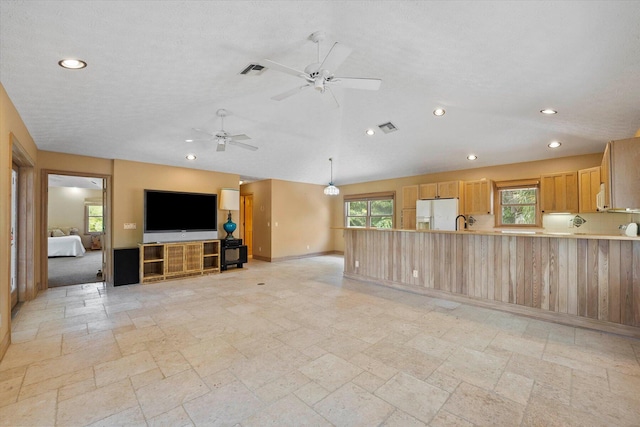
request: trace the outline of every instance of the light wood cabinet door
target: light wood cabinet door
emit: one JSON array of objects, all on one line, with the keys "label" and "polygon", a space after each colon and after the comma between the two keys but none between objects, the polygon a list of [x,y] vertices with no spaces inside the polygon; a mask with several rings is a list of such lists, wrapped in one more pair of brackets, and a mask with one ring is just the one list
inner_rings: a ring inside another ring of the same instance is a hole
[{"label": "light wood cabinet door", "polygon": [[472,215],[491,214],[492,208],[492,181],[486,180],[480,180],[476,181],[468,181],[464,183],[464,213],[467,215]]},{"label": "light wood cabinet door", "polygon": [[540,187],[540,205],[542,213],[576,213],[579,211],[578,200],[578,176],[577,172],[563,172],[561,173],[542,175]]},{"label": "light wood cabinet door", "polygon": [[402,202],[402,209],[416,209],[416,203],[418,199],[418,195],[419,187],[418,185],[412,185],[403,187],[402,191],[403,195]]},{"label": "light wood cabinet door", "polygon": [[603,156],[601,164],[601,181],[604,185],[604,208],[606,209],[611,207],[611,150],[611,143],[607,143]]},{"label": "light wood cabinet door", "polygon": [[579,212],[584,213],[597,212],[597,203],[596,199],[600,188],[601,176],[601,166],[591,168],[578,171],[579,195]]},{"label": "light wood cabinet door", "polygon": [[419,199],[424,200],[428,200],[442,198],[460,198],[461,188],[461,181],[448,181],[444,182],[421,184],[419,186]]},{"label": "light wood cabinet door", "polygon": [[460,181],[450,181],[446,182],[438,182],[438,198],[460,198]]},{"label": "light wood cabinet door", "polygon": [[419,199],[424,200],[436,199],[438,195],[438,183],[428,183],[426,184],[419,184]]},{"label": "light wood cabinet door", "polygon": [[[638,189],[638,183],[640,183],[640,137],[613,141],[608,144],[610,160],[609,165],[610,169],[609,192],[609,203],[606,203],[608,208],[619,209],[640,209],[640,192]],[[605,193],[607,186],[605,183]]]},{"label": "light wood cabinet door", "polygon": [[416,208],[411,209],[402,209],[402,229],[409,230],[416,230]]}]

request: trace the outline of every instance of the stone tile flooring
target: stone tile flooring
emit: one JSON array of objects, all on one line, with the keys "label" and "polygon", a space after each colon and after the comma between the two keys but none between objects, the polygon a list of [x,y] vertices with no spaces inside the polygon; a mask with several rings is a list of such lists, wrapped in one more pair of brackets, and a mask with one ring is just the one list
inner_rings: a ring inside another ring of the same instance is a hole
[{"label": "stone tile flooring", "polygon": [[640,341],[628,338],[545,322],[343,279],[341,256],[327,256],[273,263],[251,260],[246,267],[214,275],[153,284],[107,287],[97,283],[50,289],[22,307],[13,322],[13,341],[0,365],[0,425],[109,426],[113,425],[168,426],[198,425],[283,426],[448,426],[499,425],[640,426]]}]

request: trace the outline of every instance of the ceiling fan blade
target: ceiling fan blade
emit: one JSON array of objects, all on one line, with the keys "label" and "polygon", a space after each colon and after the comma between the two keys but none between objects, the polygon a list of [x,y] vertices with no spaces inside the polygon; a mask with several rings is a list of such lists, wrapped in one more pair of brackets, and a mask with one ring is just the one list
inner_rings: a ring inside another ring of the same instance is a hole
[{"label": "ceiling fan blade", "polygon": [[309,84],[301,86],[300,86],[278,95],[272,97],[271,99],[278,101],[284,100],[285,99],[296,94],[302,90],[310,86]]},{"label": "ceiling fan blade", "polygon": [[188,141],[190,142],[209,142],[213,140],[211,138],[207,138],[205,139],[194,139]]},{"label": "ceiling fan blade", "polygon": [[369,90],[378,90],[380,86],[382,81],[381,79],[367,78],[338,77],[334,77],[332,81],[334,83],[339,83],[342,87],[347,88]]},{"label": "ceiling fan blade", "polygon": [[234,145],[243,148],[253,151],[259,150],[257,149],[259,148],[245,143],[239,142],[235,140],[231,140],[227,142],[231,145]]},{"label": "ceiling fan blade", "polygon": [[340,105],[334,93],[331,89],[331,88],[327,86],[324,91],[328,91],[330,93],[331,97],[334,102],[333,106],[336,108],[339,108],[340,106]]},{"label": "ceiling fan blade", "polygon": [[262,65],[266,66],[268,68],[285,73],[296,76],[304,78],[308,78],[308,75],[303,71],[297,70],[282,64],[277,63],[270,60],[266,59],[262,61]]},{"label": "ceiling fan blade", "polygon": [[216,151],[220,152],[221,151],[225,151],[226,143],[224,142],[221,143],[219,142],[218,141]]},{"label": "ceiling fan blade", "polygon": [[212,137],[216,136],[215,135],[204,130],[196,128],[192,128],[194,131],[208,135]]},{"label": "ceiling fan blade", "polygon": [[236,135],[230,135],[227,137],[237,141],[240,140],[247,140],[251,139],[251,138],[244,134],[240,134]]},{"label": "ceiling fan blade", "polygon": [[327,70],[333,72],[345,61],[352,51],[352,49],[340,43],[336,42],[332,47],[328,54],[327,54],[319,68],[321,70]]}]

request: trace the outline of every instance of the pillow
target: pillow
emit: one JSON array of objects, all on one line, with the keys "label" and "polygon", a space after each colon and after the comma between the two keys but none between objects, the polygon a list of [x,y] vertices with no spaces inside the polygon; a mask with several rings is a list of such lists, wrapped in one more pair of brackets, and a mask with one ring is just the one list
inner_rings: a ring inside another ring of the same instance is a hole
[{"label": "pillow", "polygon": [[79,235],[79,231],[78,228],[72,227],[74,228],[70,228],[69,233],[69,235]]},{"label": "pillow", "polygon": [[62,230],[58,229],[53,229],[51,235],[53,237],[60,237],[65,236],[65,235]]},{"label": "pillow", "polygon": [[70,235],[70,229],[73,227],[69,227],[65,226],[66,227],[58,227],[62,232],[65,235]]}]

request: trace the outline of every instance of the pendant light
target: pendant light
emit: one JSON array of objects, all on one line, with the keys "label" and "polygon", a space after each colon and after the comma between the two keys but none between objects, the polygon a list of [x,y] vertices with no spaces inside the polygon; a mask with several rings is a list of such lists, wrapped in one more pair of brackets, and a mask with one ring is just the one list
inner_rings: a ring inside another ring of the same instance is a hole
[{"label": "pendant light", "polygon": [[330,163],[331,167],[331,178],[328,186],[324,188],[324,194],[327,195],[331,196],[338,195],[339,193],[339,189],[335,186],[333,185],[332,164],[332,158],[329,158]]}]

